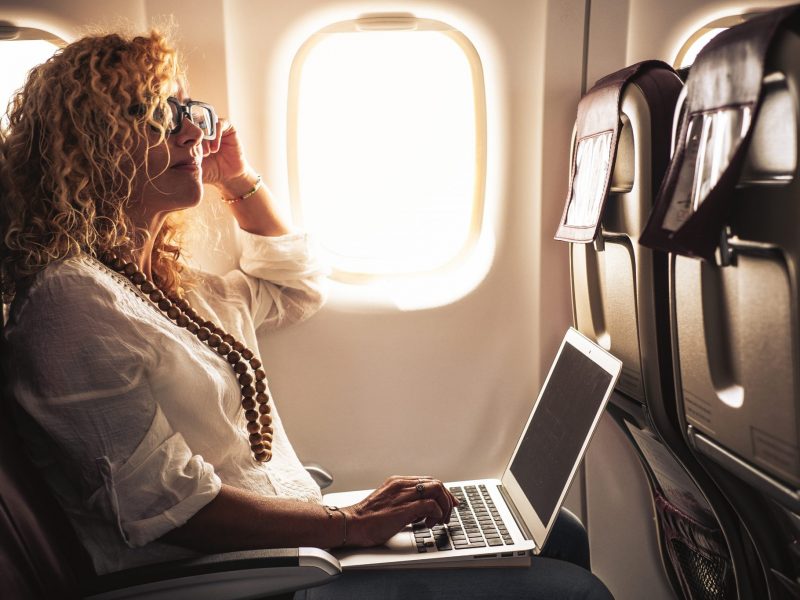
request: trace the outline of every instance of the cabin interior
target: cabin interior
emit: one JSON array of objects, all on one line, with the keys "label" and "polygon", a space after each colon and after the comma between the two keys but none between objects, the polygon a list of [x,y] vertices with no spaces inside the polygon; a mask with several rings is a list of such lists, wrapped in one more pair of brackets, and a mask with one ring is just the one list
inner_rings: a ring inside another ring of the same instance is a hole
[{"label": "cabin interior", "polygon": [[[757,0],[405,0],[172,0],[0,0],[0,97],[4,103],[32,65],[92,28],[172,27],[186,63],[191,96],[208,102],[235,124],[252,161],[295,224],[313,234],[331,267],[329,300],[314,319],[260,339],[260,349],[287,429],[300,458],[333,473],[332,491],[373,488],[390,473],[426,473],[445,480],[497,477],[504,470],[566,330],[572,326],[623,361],[623,372],[564,502],[581,519],[589,532],[593,570],[618,600],[800,598],[800,415],[797,161],[800,114],[800,19],[791,16],[774,36],[751,112],[718,105],[685,115],[703,104],[688,91],[697,54],[716,35],[789,3]],[[699,171],[700,203],[716,184],[742,138],[748,145],[724,200],[725,219],[705,228],[714,249],[692,256],[668,235],[658,248],[639,244],[663,180],[670,178],[676,147],[698,156],[696,143],[716,143],[721,164],[685,159]],[[615,160],[578,161],[585,138],[576,122],[579,102],[600,79],[634,63],[663,60],[661,81],[648,72],[621,89],[616,115]],[[235,223],[208,197],[191,215],[188,261],[220,273],[237,265],[238,245]],[[553,238],[569,222],[564,205],[580,187],[579,174],[600,194],[601,213],[579,242]],[[733,59],[727,65],[707,61],[728,82],[744,77]]]}]

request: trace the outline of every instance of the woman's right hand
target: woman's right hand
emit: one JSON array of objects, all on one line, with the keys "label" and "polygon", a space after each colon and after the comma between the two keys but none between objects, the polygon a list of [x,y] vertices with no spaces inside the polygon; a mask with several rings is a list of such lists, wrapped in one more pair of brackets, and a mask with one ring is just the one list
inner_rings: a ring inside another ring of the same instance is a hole
[{"label": "woman's right hand", "polygon": [[449,522],[452,508],[458,505],[458,501],[446,488],[441,481],[428,477],[394,476],[389,478],[363,501],[349,507],[342,508],[348,520],[347,546],[375,546],[385,542],[401,529],[407,525],[424,519],[428,527]]}]

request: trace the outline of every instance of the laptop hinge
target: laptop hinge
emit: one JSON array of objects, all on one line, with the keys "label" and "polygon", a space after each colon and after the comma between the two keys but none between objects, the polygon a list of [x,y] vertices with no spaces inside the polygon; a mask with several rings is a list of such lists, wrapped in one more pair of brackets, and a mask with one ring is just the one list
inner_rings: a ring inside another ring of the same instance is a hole
[{"label": "laptop hinge", "polygon": [[534,540],[512,500],[502,484],[497,486],[497,487],[512,515],[518,527],[526,540]]}]

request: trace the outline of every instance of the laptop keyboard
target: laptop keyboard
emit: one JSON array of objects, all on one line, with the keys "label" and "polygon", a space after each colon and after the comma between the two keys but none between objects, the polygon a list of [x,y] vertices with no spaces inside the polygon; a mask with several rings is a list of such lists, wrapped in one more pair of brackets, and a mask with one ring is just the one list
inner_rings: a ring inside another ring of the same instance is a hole
[{"label": "laptop keyboard", "polygon": [[427,552],[456,549],[465,549],[509,545],[514,543],[485,485],[451,486],[449,490],[460,502],[459,507],[453,508],[449,525],[436,525],[431,529],[420,523],[413,525],[415,540],[418,552]]}]

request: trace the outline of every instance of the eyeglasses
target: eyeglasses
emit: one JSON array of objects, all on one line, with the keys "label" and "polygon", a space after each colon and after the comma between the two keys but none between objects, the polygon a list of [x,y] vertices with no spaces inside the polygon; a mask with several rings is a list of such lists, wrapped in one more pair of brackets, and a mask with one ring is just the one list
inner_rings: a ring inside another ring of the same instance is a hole
[{"label": "eyeglasses", "polygon": [[167,134],[176,134],[180,132],[184,119],[187,118],[203,132],[203,139],[210,140],[215,138],[218,119],[214,109],[211,105],[200,101],[189,101],[183,104],[176,97],[168,97],[167,103],[171,110],[171,114]]},{"label": "eyeglasses", "polygon": [[[218,120],[215,110],[211,105],[198,101],[189,101],[183,104],[176,97],[169,97],[166,101],[170,111],[166,116],[162,108],[156,108],[153,113],[151,127],[158,132],[161,128],[155,124],[157,123],[163,126],[167,135],[179,133],[185,117],[202,130],[203,139],[210,140],[215,138]],[[143,104],[135,104],[128,110],[132,116],[141,117],[146,115],[148,110],[147,105]]]}]

